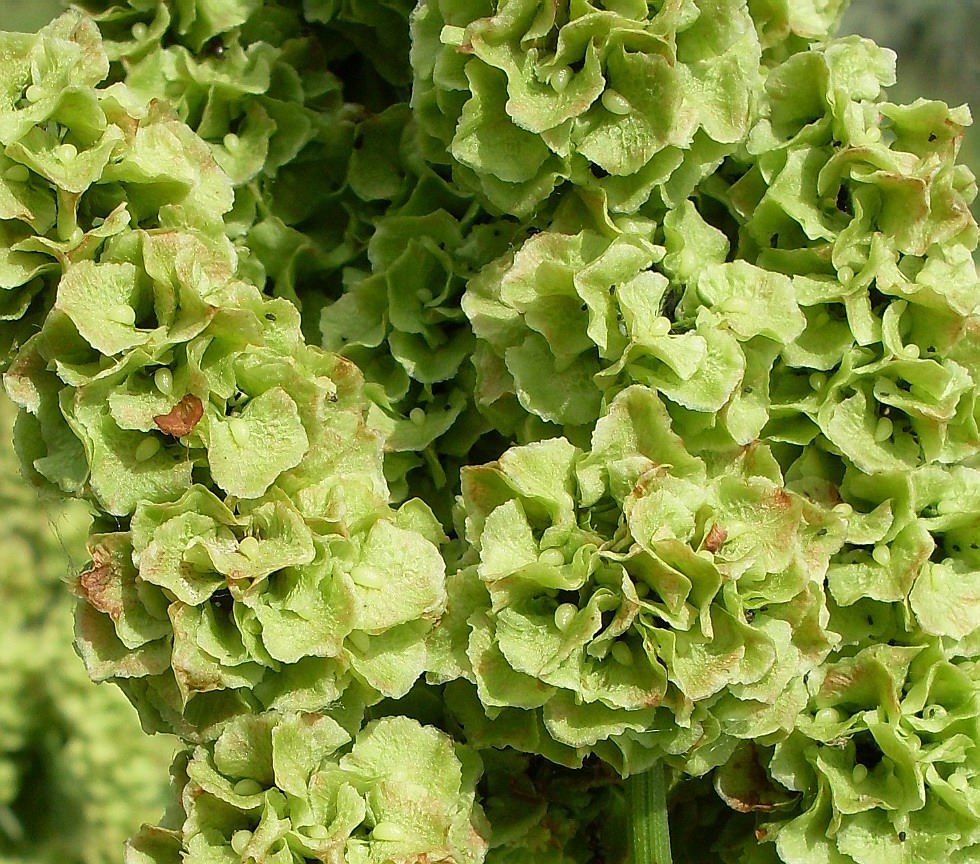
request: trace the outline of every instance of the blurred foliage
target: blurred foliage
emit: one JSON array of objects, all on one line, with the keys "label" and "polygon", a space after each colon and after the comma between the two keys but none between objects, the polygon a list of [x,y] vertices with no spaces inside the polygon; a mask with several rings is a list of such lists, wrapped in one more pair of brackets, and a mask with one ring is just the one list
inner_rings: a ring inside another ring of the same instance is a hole
[{"label": "blurred foliage", "polygon": [[64,582],[70,570],[80,568],[86,559],[84,544],[90,518],[84,507],[42,503],[19,475],[11,441],[13,406],[4,398],[0,403],[0,541],[3,555],[0,559],[0,864],[115,864],[122,859],[123,843],[145,821],[158,819],[165,803],[167,770],[175,745],[165,737],[147,738],[140,729],[135,711],[117,688],[92,684],[72,646],[72,599]]},{"label": "blurred foliage", "polygon": [[58,14],[68,3],[64,0],[0,0],[0,31],[12,31],[33,32],[45,24]]}]

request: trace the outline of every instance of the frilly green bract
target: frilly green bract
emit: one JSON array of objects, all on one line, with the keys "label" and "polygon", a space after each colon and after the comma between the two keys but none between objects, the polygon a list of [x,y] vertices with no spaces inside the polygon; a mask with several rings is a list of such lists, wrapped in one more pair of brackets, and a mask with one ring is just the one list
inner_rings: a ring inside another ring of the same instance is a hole
[{"label": "frilly green bract", "polygon": [[405,717],[377,719],[352,735],[326,714],[286,712],[250,715],[230,723],[215,743],[195,748],[174,764],[178,803],[160,827],[146,827],[132,840],[127,851],[127,864],[254,860],[280,864],[299,864],[310,859],[357,864],[407,864],[427,858],[452,864],[478,864],[485,856],[487,824],[475,799],[475,787],[482,770],[480,758],[442,732]]}]

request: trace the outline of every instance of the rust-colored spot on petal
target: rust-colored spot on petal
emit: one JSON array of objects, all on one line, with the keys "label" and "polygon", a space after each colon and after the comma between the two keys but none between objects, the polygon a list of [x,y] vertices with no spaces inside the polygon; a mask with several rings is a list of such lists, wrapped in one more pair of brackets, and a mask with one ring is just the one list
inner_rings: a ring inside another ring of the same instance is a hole
[{"label": "rust-colored spot on petal", "polygon": [[768,835],[767,829],[760,827],[755,830],[755,837],[758,842],[763,842]]},{"label": "rust-colored spot on petal", "polygon": [[710,530],[705,538],[703,546],[708,551],[712,553],[717,552],[727,539],[727,531],[720,526],[716,524]]},{"label": "rust-colored spot on petal", "polygon": [[111,560],[105,555],[96,555],[101,550],[97,549],[93,551],[93,561],[90,567],[79,575],[77,593],[99,611],[109,615],[112,620],[117,620],[123,612],[122,604],[112,596],[110,589],[114,580],[114,575],[111,564]]},{"label": "rust-colored spot on petal", "polygon": [[168,414],[155,416],[153,421],[162,432],[177,439],[191,433],[203,416],[204,408],[202,401],[196,396],[192,394],[186,394],[174,407]]}]

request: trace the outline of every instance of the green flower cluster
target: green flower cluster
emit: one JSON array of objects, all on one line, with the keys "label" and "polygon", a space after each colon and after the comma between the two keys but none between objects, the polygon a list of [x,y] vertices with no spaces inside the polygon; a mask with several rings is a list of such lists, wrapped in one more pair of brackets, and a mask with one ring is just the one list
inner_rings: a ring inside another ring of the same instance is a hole
[{"label": "green flower cluster", "polygon": [[72,864],[108,864],[119,860],[126,839],[144,819],[157,817],[166,797],[165,771],[174,749],[169,739],[146,740],[131,708],[115,689],[93,687],[70,646],[71,608],[63,583],[71,565],[70,556],[81,553],[89,519],[83,508],[41,507],[34,494],[21,483],[10,447],[13,408],[5,399],[0,406],[3,451],[0,461],[0,495],[4,514],[2,537],[4,554],[0,583],[0,860],[7,864],[68,862]]},{"label": "green flower cluster", "polygon": [[[58,260],[53,305],[40,330],[21,346],[5,378],[9,391],[29,412],[21,428],[21,451],[35,479],[87,498],[113,522],[99,522],[89,546],[93,564],[78,577],[74,590],[85,599],[78,622],[79,647],[95,680],[117,678],[137,704],[148,727],[190,735],[238,712],[261,706],[317,709],[331,702],[355,679],[369,693],[395,696],[406,692],[425,667],[423,638],[444,602],[441,531],[424,505],[409,502],[397,512],[388,509],[380,439],[366,427],[362,378],[349,362],[304,345],[296,308],[285,299],[269,299],[235,276],[234,250],[223,236],[170,225],[140,226],[119,208],[91,233],[77,232],[81,251]],[[164,189],[201,195],[207,188],[188,179],[187,189],[151,144],[185,137],[194,142],[199,176],[213,177],[212,221],[231,206],[231,185],[188,127],[154,112],[106,116],[98,99],[135,104],[124,84],[90,92],[91,109],[117,146],[106,148],[101,180],[125,175],[129,165],[154,156],[170,178]],[[68,16],[51,26],[89,34],[96,69],[108,68],[91,24]],[[71,130],[51,123],[51,136],[71,139]],[[49,47],[47,32],[35,38],[42,49]]]},{"label": "green flower cluster", "polygon": [[368,422],[386,437],[386,473],[395,501],[423,494],[447,525],[458,483],[452,479],[476,442],[491,427],[471,403],[472,372],[463,365],[472,352],[473,336],[458,303],[468,277],[506,250],[518,227],[512,221],[494,222],[467,193],[455,188],[422,159],[410,107],[400,101],[400,88],[411,81],[406,3],[238,3],[216,12],[195,6],[171,12],[169,6],[144,2],[112,3],[95,0],[86,4],[96,15],[114,71],[143,101],[165,100],[210,147],[214,158],[235,186],[235,201],[225,227],[238,248],[238,275],[274,294],[289,298],[303,309],[304,328],[328,349],[355,360],[371,386],[366,391],[374,406]]},{"label": "green flower cluster", "polygon": [[482,811],[474,802],[481,761],[444,733],[405,717],[383,718],[365,726],[353,737],[328,714],[297,712],[251,714],[230,722],[213,743],[195,748],[174,763],[179,805],[158,827],[146,827],[131,842],[127,861],[160,864],[254,861],[299,864],[309,860],[371,864],[430,860],[474,864],[483,861],[486,849]]},{"label": "green flower cluster", "polygon": [[810,700],[792,735],[771,747],[748,746],[715,774],[714,783],[720,797],[743,816],[727,822],[715,846],[719,859],[728,862],[785,862],[793,864],[824,860],[853,864],[871,864],[888,860],[903,862],[937,861],[966,862],[975,860],[980,842],[977,826],[977,737],[979,730],[976,661],[946,658],[935,640],[912,645],[875,644],[826,666],[809,681]]},{"label": "green flower cluster", "polygon": [[[7,389],[22,408],[16,447],[33,485],[86,500],[96,513],[86,569],[74,576],[77,646],[93,679],[118,683],[148,729],[182,737],[170,814],[131,842],[129,864],[325,862],[547,864],[621,861],[666,764],[677,811],[718,830],[715,856],[726,862],[849,864],[972,860],[980,840],[977,781],[980,632],[980,328],[973,175],[955,163],[970,113],[933,102],[889,104],[895,56],[861,38],[831,39],[844,0],[562,0],[303,0],[92,0],[33,36],[2,36],[0,74],[0,334]],[[692,824],[675,825],[675,842],[691,842]]]},{"label": "green flower cluster", "polygon": [[844,542],[845,525],[838,515],[785,488],[779,466],[764,444],[745,449],[733,458],[708,462],[691,455],[670,428],[668,413],[652,390],[636,386],[619,395],[596,427],[590,452],[584,453],[562,438],[511,449],[495,464],[464,470],[465,536],[471,547],[460,561],[466,565],[450,583],[451,608],[433,639],[436,664],[429,677],[469,679],[476,689],[449,686],[470,740],[540,753],[566,765],[578,765],[593,752],[626,776],[665,758],[698,775],[726,760],[741,739],[762,739],[791,730],[806,701],[804,678],[833,648],[823,587],[830,558]]},{"label": "green flower cluster", "polygon": [[457,3],[429,0],[418,5],[412,20],[414,83],[412,101],[421,125],[431,139],[427,151],[432,159],[449,158],[460,184],[478,191],[499,211],[527,217],[568,184],[604,199],[613,212],[632,213],[655,197],[669,206],[684,200],[701,177],[711,173],[747,134],[756,112],[762,80],[759,71],[761,48],[748,7],[742,0],[721,0],[657,3],[635,2],[559,4],[517,0]]}]

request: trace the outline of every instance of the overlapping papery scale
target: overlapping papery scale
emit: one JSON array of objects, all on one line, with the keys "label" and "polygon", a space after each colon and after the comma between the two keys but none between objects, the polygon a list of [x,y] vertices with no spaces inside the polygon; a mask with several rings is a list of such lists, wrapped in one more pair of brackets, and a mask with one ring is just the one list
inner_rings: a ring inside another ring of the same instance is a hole
[{"label": "overlapping papery scale", "polygon": [[848,465],[870,475],[966,461],[976,455],[978,436],[976,272],[972,257],[978,230],[969,210],[976,183],[954,160],[968,114],[932,102],[899,107],[882,102],[882,87],[892,81],[893,54],[854,37],[795,55],[768,76],[766,118],[753,129],[746,147],[659,222],[621,218],[570,231],[564,217],[472,278],[462,304],[476,332],[477,404],[491,416],[506,417],[525,441],[557,431],[525,422],[529,415],[579,437],[618,390],[634,382],[655,387],[667,401],[676,432],[708,450],[758,439],[774,441],[784,468],[801,457],[796,473],[817,470],[813,483],[836,487]]},{"label": "overlapping papery scale", "polygon": [[386,472],[395,500],[402,500],[408,489],[425,490],[447,526],[454,497],[458,492],[458,467],[466,462],[476,441],[493,426],[473,405],[473,373],[469,358],[475,345],[472,330],[459,305],[468,278],[505,251],[520,229],[514,220],[494,220],[468,195],[458,191],[418,157],[415,128],[407,109],[394,108],[361,126],[363,149],[393,149],[397,152],[383,162],[364,158],[362,165],[374,165],[375,173],[369,177],[350,176],[366,193],[394,160],[405,174],[404,189],[383,215],[374,220],[364,259],[359,259],[344,273],[344,294],[335,302],[323,304],[320,319],[324,347],[356,361],[371,386],[367,391],[376,404],[369,421],[385,435]]},{"label": "overlapping papery scale", "polygon": [[174,764],[178,803],[159,827],[147,827],[130,842],[126,859],[129,864],[167,864],[251,860],[291,864],[315,860],[340,864],[403,864],[423,860],[477,864],[485,859],[487,824],[474,793],[482,768],[479,757],[441,731],[405,717],[382,718],[359,730],[344,728],[326,713],[271,712],[247,716],[231,722],[216,741],[188,752]]},{"label": "overlapping papery scale", "polygon": [[333,66],[348,64],[368,79],[360,83],[366,88],[403,87],[410,83],[408,17],[413,5],[406,0],[265,0],[193,0],[177,5],[149,0],[82,0],[81,4],[98,20],[110,45],[110,56],[132,69],[163,44],[186,49],[171,53],[171,57],[221,53],[243,33],[247,42],[263,41],[273,45],[317,28],[322,34],[317,51]]},{"label": "overlapping papery scale", "polygon": [[774,65],[791,55],[808,49],[810,45],[824,41],[835,33],[845,12],[850,4],[850,0],[749,0],[748,4],[763,50],[763,62],[768,66]]},{"label": "overlapping papery scale", "polygon": [[[166,99],[206,142],[235,187],[235,206],[227,218],[227,230],[239,248],[238,273],[269,293],[289,298],[302,309],[308,337],[318,339],[317,320],[322,318],[323,346],[353,358],[365,372],[376,407],[370,421],[387,439],[386,471],[394,499],[404,500],[410,471],[417,494],[424,491],[446,522],[458,487],[454,469],[489,425],[471,405],[471,372],[460,369],[472,348],[472,337],[457,304],[466,277],[504,251],[517,226],[512,222],[496,223],[468,196],[455,188],[423,161],[408,105],[388,103],[397,95],[347,72],[344,85],[331,71],[339,61],[326,50],[320,23],[365,35],[388,14],[402,21],[385,29],[392,39],[407,38],[407,10],[392,4],[308,4],[301,11],[298,4],[267,4],[216,19],[201,32],[164,10],[112,4],[98,18],[113,57],[126,72],[126,82],[144,99]],[[365,42],[390,64],[397,57],[374,40]],[[162,48],[161,27],[176,41]],[[388,69],[393,83],[405,77]],[[409,249],[399,248],[405,237],[413,241]]]},{"label": "overlapping papery scale", "polygon": [[757,445],[706,461],[691,455],[670,429],[668,414],[654,391],[636,386],[618,396],[596,428],[589,454],[560,438],[511,449],[494,464],[465,469],[460,527],[470,545],[449,585],[450,602],[446,620],[430,641],[433,680],[469,679],[447,685],[447,697],[471,740],[490,747],[505,744],[575,766],[591,751],[627,775],[663,756],[697,774],[725,761],[741,738],[761,738],[789,731],[806,699],[803,676],[831,651],[822,583],[830,558],[843,541],[844,525],[835,514],[786,489],[778,466],[766,447]]},{"label": "overlapping papery scale", "polygon": [[478,191],[496,210],[526,218],[568,186],[604,199],[613,212],[634,212],[652,199],[662,203],[682,201],[701,178],[712,172],[745,136],[754,117],[761,85],[759,40],[745,0],[673,0],[663,3],[543,3],[536,0],[481,0],[466,4],[427,0],[414,11],[412,21],[414,82],[412,102],[421,126],[429,137],[428,158],[451,163],[458,183]]}]

